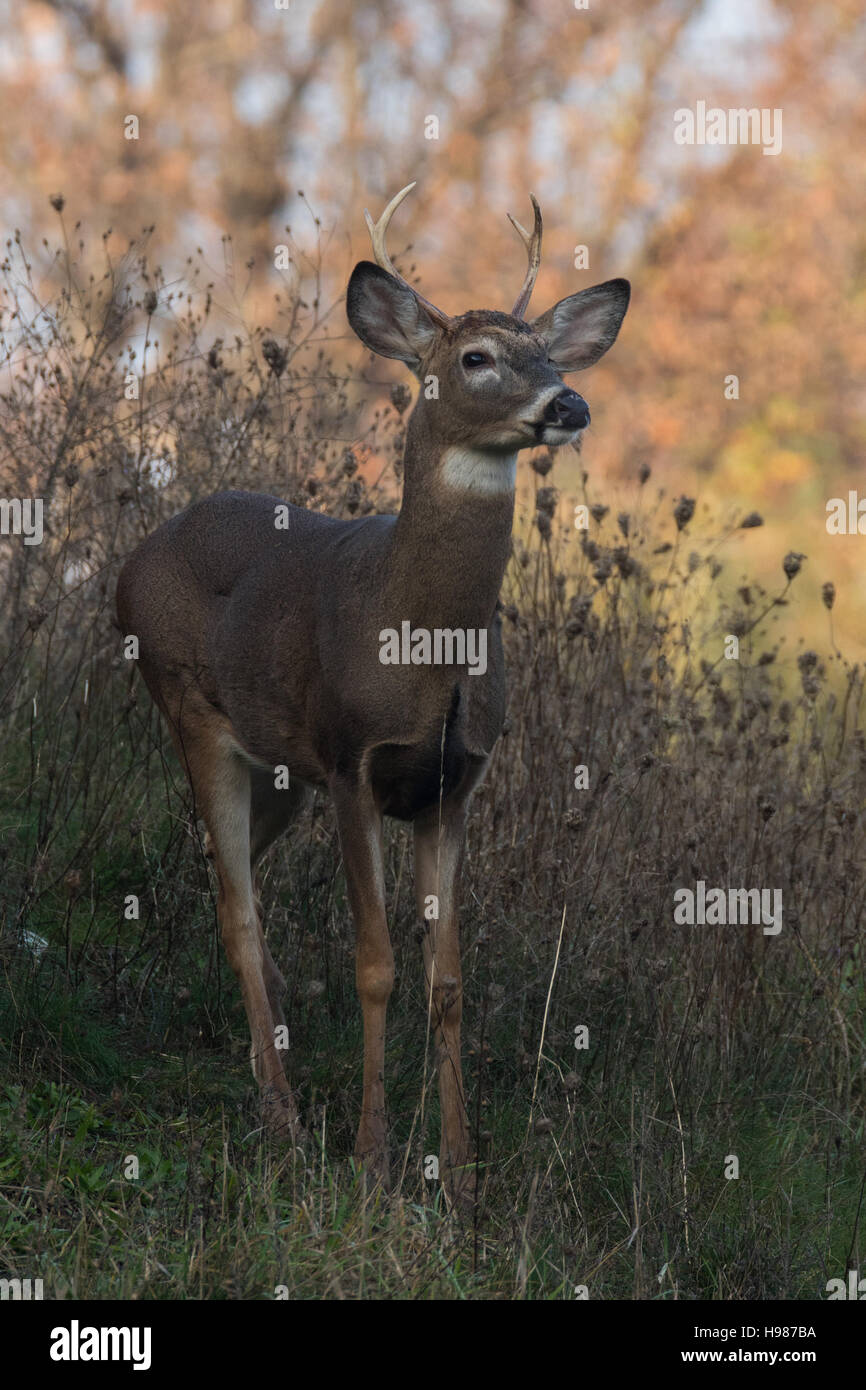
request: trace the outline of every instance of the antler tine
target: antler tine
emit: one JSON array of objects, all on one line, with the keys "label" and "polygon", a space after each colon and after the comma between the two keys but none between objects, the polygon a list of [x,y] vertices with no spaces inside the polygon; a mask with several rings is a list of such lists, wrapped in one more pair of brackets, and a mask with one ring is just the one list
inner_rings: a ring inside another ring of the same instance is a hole
[{"label": "antler tine", "polygon": [[523,285],[512,310],[512,317],[522,319],[528,306],[534,286],[540,264],[542,233],[542,217],[538,202],[534,194],[530,193],[530,197],[534,211],[534,227],[530,234],[509,212],[508,217],[521,239],[527,252],[528,266]]},{"label": "antler tine", "polygon": [[394,213],[409,193],[414,189],[417,181],[413,181],[394,196],[385,208],[378,221],[374,223],[371,215],[365,207],[364,213],[365,219],[371,238],[376,263],[401,283],[409,288],[437,324],[443,325],[450,321],[448,316],[420,294],[396,269],[391,260],[386,247],[386,238],[389,225]]},{"label": "antler tine", "polygon": [[399,280],[406,283],[396,270],[392,263],[386,247],[387,231],[394,212],[416,185],[415,180],[397,193],[388,204],[375,225],[369,212],[365,207],[364,214],[366,223],[371,237],[376,263],[382,268]]}]

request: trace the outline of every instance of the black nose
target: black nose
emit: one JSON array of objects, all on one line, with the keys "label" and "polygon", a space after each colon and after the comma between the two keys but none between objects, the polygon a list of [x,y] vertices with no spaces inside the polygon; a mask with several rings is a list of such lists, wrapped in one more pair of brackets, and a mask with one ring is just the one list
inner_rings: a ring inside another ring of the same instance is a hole
[{"label": "black nose", "polygon": [[586,402],[577,392],[566,388],[550,401],[545,410],[544,418],[547,422],[575,430],[584,428],[590,423],[590,412]]}]

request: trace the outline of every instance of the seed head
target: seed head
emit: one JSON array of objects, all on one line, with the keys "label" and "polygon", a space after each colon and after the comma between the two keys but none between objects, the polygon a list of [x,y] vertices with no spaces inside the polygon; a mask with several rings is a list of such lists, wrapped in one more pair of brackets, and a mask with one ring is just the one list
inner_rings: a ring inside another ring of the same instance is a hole
[{"label": "seed head", "polygon": [[543,477],[547,476],[553,466],[553,454],[549,451],[534,456],[531,460],[531,466],[534,472]]},{"label": "seed head", "polygon": [[536,496],[536,506],[538,511],[546,514],[551,517],[554,515],[558,496],[556,489],[552,487],[545,487],[539,489]]},{"label": "seed head", "polygon": [[801,568],[802,561],[807,558],[804,554],[796,552],[790,552],[784,557],[783,564],[783,570],[788,579],[791,580],[798,574]]},{"label": "seed head", "polygon": [[262,342],[262,354],[270,370],[277,378],[281,377],[286,367],[288,359],[288,352],[274,340],[269,338]]},{"label": "seed head", "polygon": [[48,610],[43,604],[34,604],[28,609],[27,618],[27,622],[28,626],[31,631],[36,631],[48,617]]}]

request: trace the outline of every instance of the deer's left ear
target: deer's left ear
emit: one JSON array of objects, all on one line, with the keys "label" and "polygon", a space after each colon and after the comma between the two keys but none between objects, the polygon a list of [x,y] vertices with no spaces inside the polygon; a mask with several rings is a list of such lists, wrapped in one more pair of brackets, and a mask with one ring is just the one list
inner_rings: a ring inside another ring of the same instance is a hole
[{"label": "deer's left ear", "polygon": [[629,303],[631,286],[627,280],[618,278],[584,290],[562,300],[531,323],[532,329],[546,340],[551,361],[563,372],[581,370],[594,364],[611,346],[616,338]]}]

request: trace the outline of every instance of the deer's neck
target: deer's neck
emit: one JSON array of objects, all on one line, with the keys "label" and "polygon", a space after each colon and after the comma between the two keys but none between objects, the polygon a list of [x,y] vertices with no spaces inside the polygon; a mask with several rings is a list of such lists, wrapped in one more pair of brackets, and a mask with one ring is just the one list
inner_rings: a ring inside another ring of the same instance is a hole
[{"label": "deer's neck", "polygon": [[511,549],[516,456],[478,452],[464,448],[446,447],[434,440],[423,416],[416,412],[409,421],[404,462],[404,493],[391,550],[390,587],[394,601],[405,601],[406,617],[419,626],[483,628],[491,621]]}]

